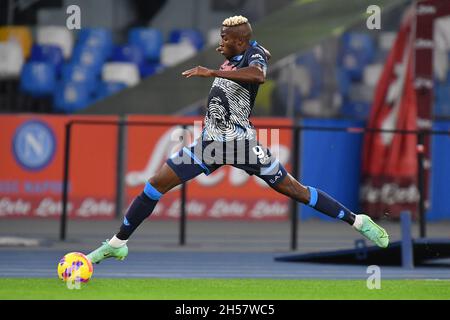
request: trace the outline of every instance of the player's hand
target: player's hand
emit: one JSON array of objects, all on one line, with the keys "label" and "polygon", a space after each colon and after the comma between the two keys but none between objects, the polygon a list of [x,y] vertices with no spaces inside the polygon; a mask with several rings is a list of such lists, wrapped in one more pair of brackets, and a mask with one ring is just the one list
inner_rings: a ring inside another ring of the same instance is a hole
[{"label": "player's hand", "polygon": [[187,70],[181,74],[187,78],[189,78],[194,76],[203,77],[211,77],[212,75],[212,70],[209,69],[201,66],[197,66],[197,67]]}]

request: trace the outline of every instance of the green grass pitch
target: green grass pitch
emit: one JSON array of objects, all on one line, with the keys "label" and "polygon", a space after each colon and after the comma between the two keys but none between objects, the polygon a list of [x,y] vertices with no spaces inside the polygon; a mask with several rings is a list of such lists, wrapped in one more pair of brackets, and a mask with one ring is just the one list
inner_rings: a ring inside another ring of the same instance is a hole
[{"label": "green grass pitch", "polygon": [[99,279],[93,278],[88,284],[81,284],[81,289],[69,289],[64,282],[58,279],[40,278],[0,278],[0,300],[53,300],[91,300],[117,299],[176,300],[298,300],[305,299],[309,300],[322,299],[330,300],[341,299],[414,299],[428,299],[433,300],[450,299],[450,280],[382,280],[380,289],[368,289],[364,280],[286,280],[264,279],[156,279],[152,278],[140,279]]}]

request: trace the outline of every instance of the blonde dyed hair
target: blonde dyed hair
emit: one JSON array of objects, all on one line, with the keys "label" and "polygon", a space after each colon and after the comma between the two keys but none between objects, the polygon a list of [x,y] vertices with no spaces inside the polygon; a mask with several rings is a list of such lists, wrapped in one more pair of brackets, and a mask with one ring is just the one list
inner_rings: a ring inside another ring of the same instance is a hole
[{"label": "blonde dyed hair", "polygon": [[245,17],[241,15],[237,16],[230,17],[228,18],[223,21],[222,25],[228,27],[232,27],[242,25],[248,23],[249,23],[248,19]]}]

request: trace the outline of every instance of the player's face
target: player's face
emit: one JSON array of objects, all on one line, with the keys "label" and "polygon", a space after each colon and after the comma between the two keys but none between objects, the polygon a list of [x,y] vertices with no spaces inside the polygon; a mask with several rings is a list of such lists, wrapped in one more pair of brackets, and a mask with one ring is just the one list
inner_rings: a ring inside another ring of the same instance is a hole
[{"label": "player's face", "polygon": [[230,32],[230,28],[224,27],[223,27],[221,31],[221,39],[219,43],[219,48],[218,46],[217,51],[223,55],[228,59],[229,59],[241,53],[241,43],[242,41],[233,34],[235,33]]}]

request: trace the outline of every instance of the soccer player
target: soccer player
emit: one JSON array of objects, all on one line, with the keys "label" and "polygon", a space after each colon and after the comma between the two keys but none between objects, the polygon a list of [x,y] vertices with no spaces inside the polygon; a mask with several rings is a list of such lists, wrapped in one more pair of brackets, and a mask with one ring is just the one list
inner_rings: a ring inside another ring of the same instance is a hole
[{"label": "soccer player", "polygon": [[252,28],[246,17],[234,16],[223,21],[219,46],[216,50],[227,58],[218,71],[199,66],[183,72],[183,77],[208,77],[215,78],[208,99],[207,112],[201,137],[188,147],[184,147],[168,159],[155,175],[148,180],[142,193],[133,200],[117,233],[87,256],[95,264],[106,258],[113,257],[121,261],[128,255],[127,241],[139,225],[151,214],[161,197],[171,189],[203,173],[207,176],[225,164],[230,164],[262,179],[274,190],[311,207],[322,213],[345,222],[380,247],[385,248],[389,243],[389,237],[386,231],[378,225],[367,215],[354,213],[324,192],[315,187],[304,186],[288,173],[280,162],[271,154],[270,150],[258,143],[254,128],[249,120],[259,85],[265,81],[269,52],[252,40]]}]

